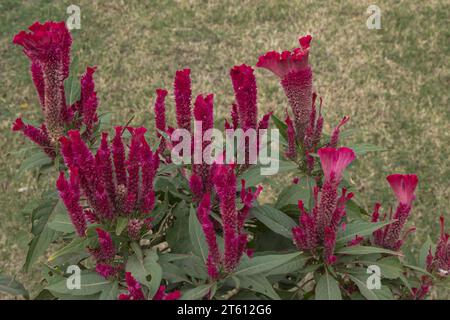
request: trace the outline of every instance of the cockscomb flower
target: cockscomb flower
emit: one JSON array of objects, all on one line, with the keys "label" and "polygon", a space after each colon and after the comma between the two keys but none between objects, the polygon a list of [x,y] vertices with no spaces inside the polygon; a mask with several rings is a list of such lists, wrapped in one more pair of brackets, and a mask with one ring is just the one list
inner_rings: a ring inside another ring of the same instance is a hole
[{"label": "cockscomb flower", "polygon": [[166,148],[166,142],[162,136],[160,132],[166,133],[167,129],[165,109],[165,99],[168,93],[166,89],[156,89],[156,97],[154,105],[155,122],[156,134],[160,142],[159,149],[159,153],[163,153]]},{"label": "cockscomb flower", "polygon": [[[353,197],[353,193],[348,193],[344,187],[338,197],[338,187],[342,177],[342,173],[355,157],[353,150],[346,148],[335,149],[331,148],[323,148],[319,150],[319,155],[324,173],[325,178],[321,188],[317,187],[314,188],[314,206],[308,213],[305,209],[301,200],[298,204],[300,210],[299,225],[292,229],[293,237],[295,245],[301,250],[315,251],[319,246],[323,246],[324,250],[324,261],[328,264],[335,264],[336,258],[333,253],[336,240],[336,235],[339,228],[346,213],[345,205]],[[350,244],[353,245],[363,240],[357,238]]]},{"label": "cockscomb flower", "polygon": [[71,35],[64,22],[55,22],[49,21],[42,24],[38,22],[29,27],[29,32],[21,31],[13,38],[13,43],[22,46],[25,54],[31,61],[31,75],[38,94],[41,107],[44,117],[44,121],[39,134],[28,125],[22,126],[16,122],[12,130],[21,131],[30,139],[42,147],[49,156],[54,160],[59,139],[65,134],[66,128],[80,129],[84,125],[85,131],[82,137],[87,140],[92,139],[93,127],[98,121],[96,110],[98,105],[93,78],[95,67],[87,69],[80,81],[80,99],[71,106],[67,106],[64,82],[69,77],[70,59],[70,52],[72,41]]},{"label": "cockscomb flower", "polygon": [[[398,204],[395,213],[388,218],[392,221],[392,223],[374,232],[374,239],[373,240],[376,245],[393,250],[399,250],[408,234],[415,230],[413,229],[403,232],[404,227],[410,214],[412,202],[415,198],[415,190],[418,183],[418,177],[414,174],[394,174],[388,176],[387,179],[398,201]],[[379,216],[379,206],[377,206],[372,216],[372,221],[377,223]],[[386,214],[383,219],[384,221],[386,218]]]},{"label": "cockscomb flower", "polygon": [[50,158],[54,159],[56,155],[54,148],[50,140],[45,124],[42,124],[41,128],[37,128],[31,125],[24,123],[21,118],[17,118],[14,123],[12,129],[14,131],[20,131],[33,142],[40,146],[43,150]]},{"label": "cockscomb flower", "polygon": [[[29,27],[30,32],[22,31],[17,34],[13,39],[13,43],[22,46],[24,52],[31,61],[33,78],[36,85],[37,90],[40,95],[40,99],[44,104],[43,109],[46,125],[48,129],[51,141],[54,143],[64,134],[64,121],[67,111],[64,87],[64,80],[68,77],[70,61],[70,51],[72,40],[69,32],[64,22],[54,22],[50,21],[43,24],[37,22]],[[41,96],[43,91],[44,97]]]},{"label": "cockscomb flower", "polygon": [[394,192],[399,203],[405,205],[410,206],[412,202],[415,198],[415,194],[414,194],[416,187],[418,183],[418,177],[414,174],[393,174],[386,177],[391,187]]},{"label": "cockscomb flower", "polygon": [[176,116],[178,128],[182,128],[191,131],[191,97],[192,93],[191,90],[191,86],[190,69],[183,69],[176,72],[174,83],[174,90],[176,110]]},{"label": "cockscomb flower", "polygon": [[295,127],[299,140],[303,140],[311,111],[312,101],[312,71],[308,61],[310,44],[312,37],[308,35],[299,39],[300,47],[296,48],[291,51],[284,51],[281,53],[274,51],[269,52],[262,56],[260,56],[256,66],[262,68],[268,69],[278,76],[281,80],[281,84],[290,103],[294,116]]},{"label": "cockscomb flower", "polygon": [[117,272],[118,272],[118,268],[112,266],[112,265],[105,263],[97,263],[96,266],[96,272],[102,276],[106,279],[109,279],[115,276],[116,276]]},{"label": "cockscomb flower", "polygon": [[342,179],[342,175],[344,171],[348,166],[356,157],[355,153],[351,148],[342,147],[337,149],[335,148],[323,148],[319,149],[318,154],[321,162],[323,173],[324,171],[325,182],[329,182],[335,184],[339,184]]}]

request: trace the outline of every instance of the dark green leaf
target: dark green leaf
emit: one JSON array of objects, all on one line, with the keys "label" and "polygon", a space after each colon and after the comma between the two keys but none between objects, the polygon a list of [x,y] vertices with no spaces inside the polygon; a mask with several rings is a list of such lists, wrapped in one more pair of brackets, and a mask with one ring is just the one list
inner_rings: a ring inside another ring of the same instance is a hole
[{"label": "dark green leaf", "polygon": [[198,220],[197,215],[195,210],[191,205],[189,220],[189,232],[191,240],[193,252],[203,259],[204,262],[206,262],[208,254],[208,249],[207,245],[202,228]]},{"label": "dark green leaf", "polygon": [[3,292],[11,294],[17,296],[21,295],[28,299],[29,295],[28,292],[22,284],[11,277],[10,277],[6,275],[0,274],[0,292]]},{"label": "dark green leaf", "polygon": [[326,272],[319,279],[315,289],[315,300],[342,300],[342,297],[338,282],[330,275],[328,271],[324,271]]},{"label": "dark green leaf", "polygon": [[257,206],[251,209],[251,213],[260,221],[266,226],[273,231],[287,238],[292,239],[292,228],[296,226],[296,224],[289,216],[278,210],[267,205],[263,205],[261,206]]},{"label": "dark green leaf", "polygon": [[238,267],[234,274],[235,275],[245,276],[265,273],[271,270],[287,263],[296,258],[300,255],[300,252],[293,253],[276,255],[257,256],[250,259],[243,260]]}]

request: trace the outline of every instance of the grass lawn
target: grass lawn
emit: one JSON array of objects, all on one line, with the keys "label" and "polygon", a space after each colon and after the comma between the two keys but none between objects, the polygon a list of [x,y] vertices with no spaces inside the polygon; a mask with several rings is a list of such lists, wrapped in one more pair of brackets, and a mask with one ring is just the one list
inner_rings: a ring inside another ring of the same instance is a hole
[{"label": "grass lawn", "polygon": [[[328,134],[342,116],[349,115],[352,121],[344,128],[357,130],[350,142],[369,143],[384,147],[388,151],[364,155],[352,169],[351,178],[358,187],[358,200],[370,207],[376,200],[390,205],[394,200],[384,176],[394,172],[412,172],[418,174],[420,181],[411,221],[419,228],[412,240],[419,243],[429,235],[436,240],[439,214],[447,215],[447,229],[450,229],[450,111],[449,107],[450,63],[450,32],[448,25],[449,1],[376,1],[382,12],[381,30],[370,30],[366,27],[367,9],[371,1],[196,1],[140,1],[83,1],[75,2],[81,7],[81,30],[74,30],[73,56],[78,56],[80,68],[90,65],[99,66],[95,77],[101,112],[111,112],[114,124],[124,123],[134,114],[133,125],[153,126],[153,115],[150,109],[156,87],[170,88],[175,70],[187,67],[192,68],[193,94],[214,92],[216,117],[227,117],[233,94],[228,72],[233,65],[244,63],[254,65],[259,55],[269,50],[289,49],[297,45],[297,37],[308,32],[314,36],[310,58],[315,74],[315,89],[324,100],[325,130]],[[39,267],[30,275],[21,274],[28,239],[29,218],[20,212],[28,199],[38,196],[43,189],[53,187],[51,177],[18,176],[17,171],[24,158],[16,149],[30,143],[10,130],[12,121],[19,116],[37,122],[41,116],[37,98],[29,73],[29,63],[19,47],[12,45],[13,35],[37,21],[67,19],[66,8],[74,1],[29,1],[1,0],[0,5],[0,176],[0,273],[15,274],[29,287],[33,287],[39,277]],[[275,77],[264,70],[256,70],[260,113],[271,110],[282,116],[287,103]],[[168,99],[170,111],[173,106],[172,99]]]}]

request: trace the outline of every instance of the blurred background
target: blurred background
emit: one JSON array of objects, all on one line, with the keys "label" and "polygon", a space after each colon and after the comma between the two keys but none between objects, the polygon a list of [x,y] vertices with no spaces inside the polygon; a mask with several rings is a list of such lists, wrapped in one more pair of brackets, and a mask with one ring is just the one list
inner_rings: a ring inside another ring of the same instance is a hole
[{"label": "blurred background", "polygon": [[[98,66],[95,78],[100,113],[110,112],[112,124],[125,124],[134,114],[133,125],[153,126],[153,106],[155,88],[164,87],[171,91],[175,70],[190,67],[194,94],[214,92],[216,119],[228,117],[233,92],[228,72],[236,64],[255,64],[259,56],[269,50],[289,50],[298,45],[298,36],[310,32],[313,36],[310,62],[313,68],[315,89],[324,100],[325,133],[329,133],[343,115],[349,115],[352,120],[343,128],[354,132],[341,143],[369,143],[385,148],[384,152],[370,153],[359,158],[351,171],[351,179],[357,187],[357,200],[369,210],[377,200],[386,208],[395,202],[384,177],[391,173],[417,173],[420,181],[411,221],[419,230],[408,240],[420,245],[429,235],[435,242],[438,236],[438,216],[447,216],[447,230],[450,226],[450,111],[449,107],[450,63],[450,30],[449,26],[450,2],[445,0],[413,1],[376,1],[381,13],[381,29],[368,29],[366,22],[369,16],[366,11],[371,1],[132,1],[32,1],[0,0],[0,273],[16,275],[30,290],[39,278],[39,271],[26,275],[21,272],[29,239],[29,217],[22,209],[28,200],[38,196],[47,188],[53,188],[52,177],[41,177],[38,181],[31,173],[19,176],[17,172],[24,156],[16,151],[31,142],[10,131],[12,122],[19,115],[30,121],[40,121],[41,114],[36,93],[29,75],[29,63],[20,48],[12,44],[13,36],[36,21],[67,20],[66,8],[73,3],[81,9],[81,30],[73,30],[72,56],[77,57],[80,73],[88,65]],[[276,77],[267,71],[257,69],[259,114],[271,110],[279,116],[283,116],[287,102]],[[168,98],[166,107],[173,118],[173,99]]]}]

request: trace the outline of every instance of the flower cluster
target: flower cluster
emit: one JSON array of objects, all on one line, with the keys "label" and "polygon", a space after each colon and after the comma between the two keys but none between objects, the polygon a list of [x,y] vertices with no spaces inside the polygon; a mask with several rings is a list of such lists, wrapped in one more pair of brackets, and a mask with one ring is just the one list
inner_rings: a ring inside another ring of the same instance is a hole
[{"label": "flower cluster", "polygon": [[353,194],[348,192],[343,188],[340,197],[338,194],[338,187],[343,177],[343,173],[347,166],[356,158],[353,150],[343,147],[338,149],[332,148],[321,148],[318,152],[324,174],[324,181],[321,188],[315,187],[314,194],[315,204],[310,213],[307,212],[301,200],[299,202],[300,215],[299,220],[299,225],[292,229],[294,241],[297,247],[301,250],[306,250],[315,251],[319,246],[323,246],[324,250],[324,259],[327,264],[332,264],[337,260],[333,253],[336,241],[336,234],[342,219],[346,213],[345,208],[346,202],[352,198]]},{"label": "flower cluster", "polygon": [[[271,51],[260,57],[256,65],[258,67],[268,69],[280,78],[280,82],[288,99],[293,115],[293,122],[287,112],[285,120],[287,127],[287,138],[288,146],[286,152],[286,157],[293,160],[297,159],[298,147],[303,154],[304,168],[310,174],[314,168],[315,159],[309,154],[316,152],[319,145],[322,134],[324,120],[321,114],[322,102],[321,98],[318,111],[316,105],[317,96],[312,89],[313,73],[309,61],[309,56],[310,44],[312,37],[308,35],[299,39],[300,47],[296,48],[291,51],[284,51],[281,53],[275,51]],[[339,140],[340,128],[348,121],[349,117],[344,117],[339,124],[333,131],[330,141],[326,146],[335,148]]]},{"label": "flower cluster", "polygon": [[[68,137],[61,137],[61,150],[70,172],[70,181],[66,181],[64,173],[61,173],[57,183],[57,187],[68,211],[72,221],[79,235],[84,237],[86,228],[86,219],[92,222],[111,222],[120,215],[129,217],[128,231],[131,239],[138,239],[141,232],[150,227],[150,218],[145,215],[152,211],[155,204],[155,196],[153,183],[159,164],[159,154],[152,152],[144,136],[146,128],[128,128],[132,136],[127,160],[125,160],[125,149],[122,137],[123,127],[116,127],[111,149],[106,133],[102,134],[100,146],[94,156],[81,138],[79,131],[68,131]],[[88,207],[83,210],[80,203],[80,197],[81,189],[86,198]]]},{"label": "flower cluster", "polygon": [[50,22],[42,24],[38,22],[29,27],[29,32],[21,31],[13,38],[13,43],[22,46],[25,54],[31,61],[31,75],[38,94],[41,107],[44,117],[44,123],[38,128],[28,124],[24,124],[21,118],[17,119],[13,126],[13,131],[20,131],[31,140],[40,146],[51,158],[55,158],[59,138],[65,134],[66,128],[74,128],[79,129],[84,127],[83,137],[87,140],[91,140],[94,127],[98,120],[96,110],[98,105],[93,78],[94,68],[88,67],[86,71],[82,76],[80,82],[80,99],[71,105],[67,105],[64,81],[69,77],[70,61],[70,54],[72,38],[64,22]]},{"label": "flower cluster", "polygon": [[213,279],[219,278],[222,272],[230,273],[236,268],[247,246],[248,236],[244,232],[244,224],[255,199],[256,199],[263,188],[259,187],[254,191],[250,188],[246,189],[244,180],[242,180],[242,187],[240,195],[243,206],[238,210],[236,206],[236,186],[235,165],[215,164],[213,168],[213,182],[219,204],[222,222],[222,226],[224,241],[224,251],[223,255],[220,253],[214,224],[210,217],[211,207],[211,195],[207,192],[201,201],[197,210],[197,215],[202,227],[205,236],[209,251],[207,261],[208,274]]},{"label": "flower cluster", "polygon": [[[141,286],[138,281],[134,278],[130,272],[125,272],[125,278],[127,285],[128,290],[128,294],[124,293],[119,295],[119,300],[147,300],[145,296]],[[170,293],[166,293],[166,286],[160,286],[157,292],[154,296],[152,300],[175,300],[179,299],[181,295],[180,291],[174,291]]]},{"label": "flower cluster", "polygon": [[[374,244],[384,248],[396,251],[400,249],[408,234],[416,230],[415,228],[411,228],[402,234],[402,231],[410,214],[412,203],[415,198],[415,190],[418,183],[418,177],[413,174],[393,174],[386,177],[398,201],[398,204],[394,215],[388,218],[393,222],[380,229],[376,230],[373,235]],[[372,218],[372,222],[377,222],[380,220],[379,213],[380,205],[376,203]],[[382,221],[386,220],[386,214],[385,214]]]}]

